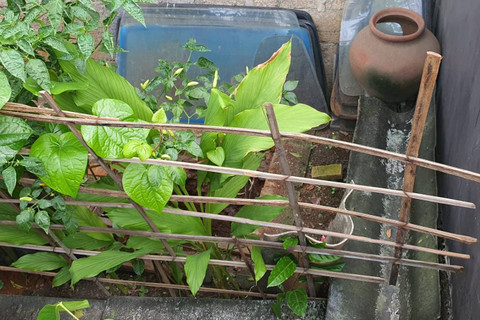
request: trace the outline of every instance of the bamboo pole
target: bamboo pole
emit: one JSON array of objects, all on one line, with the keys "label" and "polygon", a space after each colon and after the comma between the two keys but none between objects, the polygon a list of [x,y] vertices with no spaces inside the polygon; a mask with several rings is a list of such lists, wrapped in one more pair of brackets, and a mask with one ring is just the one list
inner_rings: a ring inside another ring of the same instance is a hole
[{"label": "bamboo pole", "polygon": [[[99,277],[98,281],[102,283],[120,285],[141,286],[158,288],[179,290],[190,291],[189,287],[185,285],[170,284],[141,281],[128,280],[103,278]],[[202,292],[220,294],[224,294],[244,296],[259,297],[263,296],[259,293],[248,291],[239,291],[233,290],[212,288],[206,287],[200,287],[198,291]],[[12,267],[0,266],[0,271],[9,272],[18,272],[26,274],[32,274],[53,277],[57,276],[57,272],[37,271],[23,269]],[[277,295],[275,294],[265,294],[265,298],[276,299]],[[96,278],[86,278],[81,280],[94,281]]]},{"label": "bamboo pole", "polygon": [[[408,157],[418,157],[420,147],[427,116],[430,106],[432,97],[442,58],[440,54],[433,52],[427,52],[427,56],[425,62],[414,114],[412,127],[408,144],[406,155]],[[403,186],[403,190],[406,196],[402,198],[398,220],[404,223],[408,223],[410,214],[412,199],[407,193],[413,192],[415,183],[416,173],[416,164],[407,163],[405,167]],[[399,271],[399,264],[393,263],[390,274],[389,285],[396,285]],[[396,242],[402,244],[405,242],[406,234],[406,229],[399,225],[396,234]],[[396,247],[394,257],[398,259],[402,256],[402,248]]]},{"label": "bamboo pole", "polygon": [[[114,127],[145,128],[147,129],[181,131],[190,131],[198,133],[207,132],[214,132],[230,134],[242,134],[263,137],[270,137],[270,132],[265,130],[248,129],[240,128],[211,126],[191,124],[159,124],[105,120],[83,119],[77,119],[62,117],[55,117],[47,115],[25,113],[14,111],[0,110],[0,114],[10,116],[23,118],[29,120],[62,124],[88,125]],[[342,148],[348,150],[399,161],[405,163],[410,163],[433,170],[452,175],[476,182],[480,182],[480,173],[475,172],[415,157],[407,157],[406,155],[344,141],[298,133],[282,133],[282,138],[289,138]]]},{"label": "bamboo pole", "polygon": [[[280,166],[280,170],[283,175],[287,177],[292,176],[291,170],[287,158],[285,150],[281,141],[281,137],[276,117],[271,103],[266,103],[264,105],[267,115],[268,122],[272,138],[275,144],[277,154]],[[298,235],[299,241],[302,247],[306,247],[307,244],[305,236],[302,230],[303,228],[303,223],[296,193],[293,183],[287,180],[284,180],[290,208],[291,208],[295,225],[299,228]],[[306,275],[309,295],[313,297],[316,296],[313,279],[310,275]],[[308,258],[305,252],[302,252],[301,259],[303,267],[308,270],[310,266]]]},{"label": "bamboo pole", "polygon": [[476,208],[474,203],[457,200],[441,197],[415,193],[410,191],[406,193],[401,190],[397,190],[354,184],[324,180],[284,175],[280,174],[268,173],[258,171],[243,169],[223,167],[194,163],[156,159],[149,159],[142,161],[136,157],[129,159],[103,159],[106,161],[122,163],[137,163],[163,166],[180,167],[186,169],[244,176],[258,178],[267,180],[286,181],[290,182],[332,187],[384,194],[389,195],[403,197],[405,194],[414,199],[422,200],[430,202],[474,209]]},{"label": "bamboo pole", "polygon": [[[348,273],[328,271],[329,270],[311,269],[306,270],[302,267],[297,267],[294,273],[323,277],[328,277],[376,283],[384,283],[385,281],[383,278],[372,276]],[[186,257],[178,257],[147,254],[139,258],[139,259],[155,261],[175,262],[186,263]],[[214,259],[210,259],[209,264],[212,265],[241,268],[247,268],[244,262],[240,262]],[[56,247],[33,245],[29,245],[28,247],[38,251],[52,252],[57,253],[65,253],[61,247]],[[100,254],[101,251],[74,249],[70,250],[75,254],[87,256],[94,256]],[[25,246],[19,245],[15,245],[3,242],[0,242],[1,246],[20,248],[25,248]],[[266,265],[266,270],[273,270],[275,266],[273,265]]]},{"label": "bamboo pole", "polygon": [[[236,241],[232,238],[227,237],[192,235],[159,233],[155,232],[134,230],[110,228],[91,227],[82,226],[78,227],[78,232],[91,232],[117,234],[132,236],[139,236],[159,239],[164,238],[172,240],[177,240],[203,242],[210,242],[222,244],[234,244],[239,243],[246,246],[256,246],[273,248],[278,249],[283,249],[283,244],[279,242],[261,240],[245,239],[236,239]],[[463,267],[458,265],[451,265],[417,260],[405,259],[401,259],[397,261],[394,257],[370,254],[333,249],[321,249],[310,247],[293,246],[288,249],[294,252],[305,252],[310,254],[331,255],[341,256],[345,258],[354,259],[384,263],[391,263],[395,261],[409,266],[456,272],[463,270]],[[65,230],[64,225],[50,225],[51,230]],[[16,221],[0,221],[0,225],[16,225]],[[22,246],[27,249],[34,249],[27,245]],[[35,223],[32,228],[39,228]]]}]

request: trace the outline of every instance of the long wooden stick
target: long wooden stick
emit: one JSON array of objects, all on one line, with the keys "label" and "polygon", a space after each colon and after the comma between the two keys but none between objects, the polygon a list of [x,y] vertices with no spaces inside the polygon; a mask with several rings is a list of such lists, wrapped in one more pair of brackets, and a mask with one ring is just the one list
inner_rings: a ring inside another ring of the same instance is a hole
[{"label": "long wooden stick", "polygon": [[374,187],[362,185],[308,178],[261,172],[252,170],[223,167],[194,163],[156,159],[149,159],[142,161],[136,157],[129,159],[103,159],[106,161],[124,163],[138,163],[164,166],[181,167],[185,169],[189,169],[227,174],[246,176],[269,180],[286,181],[290,182],[332,187],[384,194],[389,195],[402,197],[406,195],[414,199],[443,204],[475,209],[476,207],[474,203],[457,200],[441,197],[422,194],[411,192],[406,193],[401,190],[395,190],[384,188]]},{"label": "long wooden stick", "polygon": [[[295,273],[302,274],[309,274],[313,276],[338,278],[368,282],[379,283],[384,283],[385,281],[383,278],[372,276],[348,273],[328,271],[329,270],[313,269],[306,270],[303,268],[296,268]],[[139,258],[141,259],[154,261],[175,262],[186,263],[186,257],[182,257],[176,256],[177,257],[147,254]],[[209,264],[221,266],[241,268],[247,268],[244,262],[229,261],[227,260],[210,259]],[[38,251],[54,252],[59,253],[64,253],[64,249],[60,247],[56,247],[33,245],[28,245],[28,247]],[[72,252],[79,255],[92,256],[99,255],[101,251],[86,250],[76,249],[72,249]],[[15,245],[3,242],[0,242],[1,246],[20,248],[27,248],[23,245]],[[266,270],[273,270],[275,266],[273,265],[266,265]]]},{"label": "long wooden stick", "polygon": [[[369,214],[333,207],[302,202],[298,202],[300,207],[316,210],[330,212],[336,214],[343,214],[371,221],[394,226],[401,226],[406,229],[444,238],[468,244],[472,244],[477,243],[477,239],[473,237],[448,232],[410,223],[404,223],[397,220],[385,218],[377,215]],[[237,205],[281,206],[285,207],[289,205],[288,200],[270,200],[214,197],[200,196],[194,196],[172,195],[170,200],[176,202],[211,203],[219,203]],[[100,202],[83,201],[65,200],[67,205],[94,207],[127,208],[134,208],[132,204],[128,203]],[[123,198],[127,198],[126,192],[112,190],[80,187],[79,192],[100,195]],[[35,180],[27,178],[21,178],[19,182],[30,186]],[[20,203],[19,199],[0,199],[0,203]],[[36,200],[29,203],[36,203]]]},{"label": "long wooden stick", "polygon": [[[433,52],[427,52],[427,56],[425,62],[419,91],[416,103],[411,132],[406,154],[407,157],[418,157],[420,147],[427,116],[430,106],[432,97],[442,58],[440,54]],[[398,221],[408,223],[410,214],[412,199],[407,193],[413,192],[415,183],[416,173],[416,164],[406,163],[403,185],[403,190],[406,196],[402,198]],[[391,269],[389,284],[394,286],[397,281],[399,270],[399,265],[394,263]],[[396,235],[396,242],[402,244],[405,242],[406,234],[406,229],[399,225]],[[402,254],[402,248],[398,247],[395,250],[395,258],[399,259]]]},{"label": "long wooden stick", "polygon": [[[271,103],[265,103],[265,108],[272,138],[275,144],[277,154],[280,166],[280,170],[283,175],[288,177],[292,176],[291,170],[287,158],[286,153],[281,140],[281,135],[278,126],[277,120]],[[299,241],[302,247],[306,247],[307,243],[305,235],[302,231],[303,227],[303,223],[300,212],[297,196],[292,181],[284,180],[290,208],[292,211],[295,225],[301,230],[296,233],[298,234]],[[310,296],[315,297],[316,295],[313,279],[310,275],[307,275],[307,285]],[[305,269],[309,269],[310,265],[308,258],[305,252],[300,255],[302,264]]]},{"label": "long wooden stick", "polygon": [[[159,239],[165,238],[173,240],[193,241],[204,242],[210,242],[222,244],[237,244],[237,242],[245,246],[258,246],[279,249],[283,249],[283,244],[279,242],[261,240],[243,239],[235,239],[227,237],[209,236],[193,235],[175,234],[159,233],[148,231],[110,228],[92,227],[81,226],[77,228],[79,232],[91,232],[115,234],[119,234],[131,236],[138,236]],[[305,252],[310,254],[331,255],[339,256],[351,259],[370,261],[381,263],[390,263],[395,262],[410,266],[424,268],[456,272],[463,270],[463,266],[437,263],[418,260],[404,259],[397,260],[393,257],[380,255],[325,248],[321,249],[310,247],[293,246],[288,249],[298,253]],[[53,230],[66,230],[63,225],[54,224],[49,227]],[[0,221],[0,225],[16,225],[16,221]],[[25,244],[22,248],[29,249],[36,249]],[[33,228],[39,229],[40,227],[33,223]]]},{"label": "long wooden stick", "polygon": [[[176,131],[209,132],[215,132],[231,134],[241,134],[264,137],[270,137],[270,132],[265,130],[246,129],[242,128],[223,127],[189,124],[162,124],[131,122],[104,120],[82,119],[78,119],[26,113],[21,112],[5,110],[1,109],[0,114],[22,118],[35,121],[64,124],[68,123],[78,125],[86,125],[116,127],[142,128],[160,130],[162,129]],[[406,155],[344,141],[298,133],[282,133],[282,138],[289,138],[342,148],[348,150],[399,161],[406,163],[411,163],[423,167],[477,182],[480,182],[480,173],[475,172],[415,157],[407,157]]]},{"label": "long wooden stick", "polygon": [[[189,286],[183,285],[161,283],[153,282],[139,281],[118,279],[102,278],[86,278],[81,280],[91,281],[97,280],[102,283],[113,284],[118,284],[134,286],[141,286],[168,289],[190,291]],[[224,294],[244,296],[258,297],[262,297],[262,294],[260,293],[249,291],[239,291],[233,290],[212,288],[206,287],[200,287],[198,291],[209,293]],[[57,276],[57,272],[37,271],[23,269],[12,267],[0,266],[0,271],[9,272],[18,272],[26,274],[32,274],[53,277]],[[266,298],[274,299],[278,296],[275,294],[265,294]]]}]

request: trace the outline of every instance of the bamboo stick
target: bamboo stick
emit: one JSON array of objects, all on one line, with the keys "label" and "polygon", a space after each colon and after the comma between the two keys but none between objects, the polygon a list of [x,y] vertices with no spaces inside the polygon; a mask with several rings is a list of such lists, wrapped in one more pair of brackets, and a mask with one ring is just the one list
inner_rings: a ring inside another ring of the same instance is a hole
[{"label": "bamboo stick", "polygon": [[[338,278],[342,279],[355,280],[376,283],[384,283],[385,281],[383,278],[372,276],[348,273],[328,271],[329,270],[313,269],[307,269],[300,268],[296,268],[295,273],[300,274],[309,274],[313,276]],[[139,258],[145,260],[186,263],[186,257],[177,257],[148,254]],[[227,261],[227,260],[210,259],[209,264],[213,265],[229,267],[247,268],[244,262]],[[35,250],[58,253],[65,253],[61,247],[54,247],[34,245],[29,245],[29,247]],[[75,249],[74,249],[70,250],[75,254],[89,256],[99,255],[100,251]],[[0,242],[1,246],[20,248],[25,248],[25,246],[9,244],[10,243]],[[273,270],[275,266],[273,265],[266,265],[266,270]]]},{"label": "bamboo stick", "polygon": [[129,159],[103,159],[106,161],[124,163],[137,163],[164,166],[179,167],[186,169],[245,176],[269,180],[283,181],[331,187],[356,190],[360,191],[377,193],[402,197],[406,195],[414,199],[443,204],[475,209],[476,207],[474,203],[457,200],[441,197],[409,192],[405,193],[401,190],[395,190],[383,188],[340,182],[291,176],[279,174],[261,172],[252,170],[223,167],[194,163],[156,159],[149,159],[142,161],[136,157]]},{"label": "bamboo stick", "polygon": [[[418,157],[420,147],[427,116],[430,106],[432,97],[442,58],[440,54],[433,52],[427,52],[427,56],[425,62],[414,114],[412,127],[408,144],[406,155],[408,157]],[[416,173],[416,164],[407,163],[405,167],[403,186],[403,190],[406,195],[402,199],[398,220],[404,223],[408,223],[411,209],[412,198],[408,196],[408,192],[413,192],[415,183]],[[399,270],[399,265],[394,263],[391,268],[389,284],[394,286],[397,281]],[[406,230],[402,226],[398,226],[396,234],[396,242],[404,244],[406,236]],[[402,254],[402,248],[396,247],[394,256],[398,259]]]},{"label": "bamboo stick", "polygon": [[[136,286],[140,286],[153,287],[167,289],[190,291],[189,287],[185,285],[170,284],[149,282],[144,281],[140,281],[117,279],[101,278],[97,278],[99,282],[110,284],[116,284]],[[248,291],[238,291],[226,289],[221,289],[205,287],[200,287],[199,292],[213,293],[235,295],[244,296],[259,297],[263,296],[259,293]],[[57,272],[37,271],[23,269],[12,267],[0,266],[0,271],[11,272],[18,272],[28,274],[32,274],[53,277],[57,276]],[[275,299],[277,295],[275,294],[265,294],[265,298]],[[86,278],[82,280],[90,281],[94,281],[96,278]]]},{"label": "bamboo stick", "polygon": [[[54,110],[47,108],[37,107],[33,107],[26,105],[12,102],[8,102],[3,106],[2,110],[11,111],[19,111],[23,112],[41,114],[54,115],[58,114]],[[74,112],[68,111],[62,111],[67,116],[74,117],[82,119],[105,120],[110,121],[110,120],[115,121],[119,121],[122,119],[111,117],[101,117],[88,114]]]},{"label": "bamboo stick", "polygon": [[[211,126],[190,124],[160,124],[131,122],[104,120],[82,119],[77,119],[39,115],[35,115],[14,111],[0,110],[0,114],[22,118],[35,121],[64,124],[68,123],[78,125],[91,125],[115,127],[145,128],[158,130],[162,129],[176,131],[190,131],[199,133],[204,132],[215,132],[231,134],[241,134],[264,137],[270,137],[269,131],[261,130],[239,128]],[[412,157],[408,157],[402,154],[366,146],[344,141],[298,133],[282,133],[282,138],[288,138],[337,147],[352,151],[359,152],[371,155],[395,160],[406,163],[411,163],[433,170],[460,177],[471,181],[480,182],[480,173],[475,172],[420,158]]]},{"label": "bamboo stick", "polygon": [[[95,232],[102,233],[119,234],[131,236],[140,236],[158,239],[163,238],[174,240],[206,242],[233,244],[239,243],[246,246],[256,246],[280,249],[283,249],[283,244],[279,242],[261,240],[243,239],[236,239],[236,241],[232,238],[227,237],[209,236],[160,233],[145,231],[123,229],[92,227],[81,226],[77,228],[79,232]],[[342,256],[346,258],[377,262],[382,263],[391,263],[395,261],[409,266],[457,272],[463,270],[462,266],[437,263],[417,260],[405,259],[396,260],[395,257],[370,254],[333,249],[321,249],[310,247],[293,246],[288,249],[294,252],[304,252],[313,254]],[[50,225],[51,230],[65,230],[64,225]],[[16,225],[16,221],[0,221],[0,225]],[[24,248],[31,249],[28,245],[24,245]],[[35,223],[32,228],[39,228]]]},{"label": "bamboo stick", "polygon": [[[381,217],[374,215],[357,212],[349,210],[308,203],[299,202],[300,207],[305,208],[343,214],[375,222],[396,226],[402,226],[406,229],[460,242],[468,244],[472,244],[477,243],[477,239],[469,236],[457,234],[409,223],[405,224],[397,220]],[[172,195],[170,201],[183,202],[206,203],[224,203],[236,205],[253,205],[276,206],[282,206],[284,207],[289,205],[288,201],[284,200],[267,200],[253,199],[231,198],[210,197],[202,196],[188,196]],[[129,208],[134,208],[132,204],[128,203],[96,202],[67,200],[64,202],[68,205],[92,207]],[[80,192],[117,197],[126,197],[126,193],[119,191],[111,190],[80,187]],[[20,203],[19,199],[0,199],[0,203]],[[21,178],[20,183],[24,182],[29,179]],[[37,201],[30,201],[31,205]]]},{"label": "bamboo stick", "polygon": [[[272,138],[275,144],[277,154],[280,166],[280,170],[283,175],[288,177],[292,176],[291,170],[287,158],[281,139],[281,135],[278,126],[277,120],[271,103],[266,103],[264,105],[267,115],[268,122]],[[284,180],[290,208],[291,208],[295,225],[301,230],[297,232],[300,243],[302,247],[306,247],[307,244],[305,234],[301,231],[303,228],[303,222],[301,217],[300,210],[296,193],[293,183],[287,180]],[[313,297],[316,296],[313,279],[310,275],[306,275],[309,295]],[[305,269],[309,269],[310,265],[308,258],[304,251],[301,255],[302,264]]]}]

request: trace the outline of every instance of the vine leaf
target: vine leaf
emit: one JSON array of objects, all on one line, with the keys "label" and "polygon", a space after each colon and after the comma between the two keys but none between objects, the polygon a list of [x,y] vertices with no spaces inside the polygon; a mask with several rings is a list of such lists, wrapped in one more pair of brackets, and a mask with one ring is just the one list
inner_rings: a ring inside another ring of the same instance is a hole
[{"label": "vine leaf", "polygon": [[168,201],[173,191],[173,183],[166,172],[165,168],[158,166],[147,166],[131,162],[125,170],[122,181],[125,191],[129,197],[141,205],[161,213],[164,207]]},{"label": "vine leaf", "polygon": [[251,257],[254,263],[254,267],[255,279],[257,282],[263,277],[267,270],[265,264],[261,251],[262,251],[262,247],[252,247],[251,253]]},{"label": "vine leaf", "polygon": [[82,55],[86,58],[90,57],[94,49],[95,42],[93,36],[88,33],[84,33],[80,35],[79,34],[77,41],[78,46]]},{"label": "vine leaf", "polygon": [[[128,141],[135,139],[143,141],[148,137],[149,129],[120,128],[116,128],[97,126],[82,126],[81,132],[86,142],[100,157],[107,158],[123,158],[123,148]],[[92,114],[103,117],[114,117],[124,121],[129,121],[136,122],[138,119],[128,104],[119,100],[111,99],[103,99],[96,102],[92,108]]]},{"label": "vine leaf", "polygon": [[16,185],[17,179],[16,171],[14,167],[10,166],[8,167],[2,171],[2,175],[9,194],[12,195],[14,189]]},{"label": "vine leaf", "polygon": [[307,294],[303,288],[298,288],[297,290],[286,292],[286,297],[287,303],[291,310],[297,315],[303,317],[305,314],[307,307]]},{"label": "vine leaf", "polygon": [[277,286],[281,284],[285,281],[291,276],[293,275],[296,269],[297,265],[291,258],[285,256],[280,259],[275,266],[270,275],[268,279],[268,283],[267,287],[272,287]]},{"label": "vine leaf", "polygon": [[48,232],[50,224],[50,218],[49,214],[45,211],[43,210],[39,210],[35,215],[35,223],[44,230],[47,235],[48,233]]},{"label": "vine leaf", "polygon": [[48,18],[55,32],[57,31],[62,21],[62,15],[65,3],[65,1],[63,0],[50,0],[47,5]]},{"label": "vine leaf", "polygon": [[23,269],[37,271],[46,271],[55,270],[68,265],[67,261],[63,257],[58,254],[49,252],[37,252],[39,253],[28,254],[21,257],[16,261],[12,265],[12,266]]},{"label": "vine leaf", "polygon": [[70,273],[72,277],[71,283],[73,285],[82,279],[96,276],[101,272],[115,267],[126,262],[144,255],[148,253],[148,250],[140,250],[133,252],[114,251],[110,250],[111,251],[104,251],[97,255],[78,259],[73,262],[70,268]]},{"label": "vine leaf", "polygon": [[123,7],[127,13],[129,13],[133,18],[139,22],[145,27],[145,22],[142,10],[134,1],[130,0],[126,0],[123,5]]},{"label": "vine leaf", "polygon": [[51,133],[40,136],[32,146],[30,153],[31,156],[39,159],[43,164],[47,174],[40,177],[48,186],[57,191],[70,196],[76,197],[85,172],[88,160],[88,152],[72,133],[68,132],[61,135]]},{"label": "vine leaf", "polygon": [[25,82],[26,80],[25,64],[23,58],[17,51],[12,49],[7,49],[9,50],[4,50],[0,51],[0,60],[3,65],[7,71],[15,77]]},{"label": "vine leaf", "polygon": [[186,280],[188,284],[193,295],[195,296],[203,282],[205,277],[208,264],[210,260],[210,248],[209,250],[193,255],[187,256],[185,264],[185,268]]},{"label": "vine leaf", "polygon": [[4,106],[6,102],[8,102],[11,96],[12,90],[10,85],[8,79],[4,73],[0,69],[0,109]]},{"label": "vine leaf", "polygon": [[71,276],[69,270],[69,266],[64,266],[66,267],[61,268],[57,274],[53,279],[52,283],[52,287],[56,287],[62,285],[67,282],[71,279]]},{"label": "vine leaf", "polygon": [[225,159],[225,152],[223,148],[221,147],[216,147],[216,149],[212,150],[207,152],[207,158],[216,165],[221,167]]},{"label": "vine leaf", "polygon": [[46,64],[42,60],[38,59],[32,59],[28,61],[26,66],[26,70],[29,76],[31,76],[42,89],[50,93],[51,84],[50,80],[50,76]]}]

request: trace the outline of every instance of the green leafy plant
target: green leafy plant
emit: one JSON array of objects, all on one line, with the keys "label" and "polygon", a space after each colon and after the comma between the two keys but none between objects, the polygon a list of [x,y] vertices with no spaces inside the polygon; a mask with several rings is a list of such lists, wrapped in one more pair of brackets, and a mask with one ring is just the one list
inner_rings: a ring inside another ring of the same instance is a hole
[{"label": "green leafy plant", "polygon": [[[213,62],[201,57],[193,61],[193,53],[209,51],[191,38],[183,48],[190,53],[186,61],[171,63],[160,59],[156,68],[157,76],[135,88],[108,66],[91,59],[92,54],[102,50],[111,55],[122,49],[114,47],[109,27],[121,7],[144,25],[143,13],[134,0],[119,1],[103,0],[106,11],[102,16],[95,10],[90,0],[68,1],[51,0],[39,2],[12,0],[0,13],[4,17],[0,24],[0,109],[10,101],[34,106],[44,104],[40,91],[51,92],[57,105],[63,110],[132,122],[176,123],[182,119],[204,118],[207,125],[269,130],[264,103],[272,103],[280,130],[287,132],[303,132],[329,121],[329,116],[298,102],[294,92],[299,82],[286,80],[291,60],[291,42],[287,42],[266,62],[235,77],[236,84],[219,84],[218,71]],[[59,270],[52,284],[57,286],[70,282],[73,286],[82,279],[105,273],[114,277],[117,269],[123,264],[131,261],[135,273],[140,276],[145,268],[141,256],[151,253],[167,254],[164,243],[157,239],[138,236],[127,237],[97,232],[78,232],[77,226],[108,227],[101,218],[108,217],[117,228],[150,231],[151,227],[136,210],[129,208],[107,208],[95,213],[84,206],[67,206],[64,197],[103,202],[126,202],[116,197],[82,193],[81,186],[119,191],[119,187],[109,178],[98,178],[88,174],[91,163],[87,149],[65,125],[41,124],[8,116],[0,116],[0,171],[3,177],[0,187],[20,202],[21,213],[3,210],[0,215],[5,219],[18,222],[16,226],[0,226],[0,240],[16,244],[46,244],[46,240],[30,229],[35,222],[46,233],[53,233],[70,249],[102,250],[98,255],[80,258],[70,263],[55,253],[26,254],[12,264],[19,268],[34,270]],[[275,145],[271,138],[209,132],[197,137],[194,132],[83,125],[78,128],[86,144],[100,157],[110,159],[139,158],[142,162],[151,159],[176,160],[180,157],[210,165],[257,170],[266,151]],[[197,205],[187,201],[179,203],[171,200],[172,194],[189,195],[186,170],[172,167],[123,162],[110,165],[121,178],[123,189],[130,198],[147,209],[145,213],[161,232],[183,234],[212,236],[212,225],[209,219],[166,213],[167,209],[175,208],[218,214],[226,208],[226,204]],[[234,278],[225,267],[208,265],[211,259],[229,259],[233,248],[221,249],[217,244],[180,241],[168,241],[179,256],[187,256],[184,271],[172,263],[170,273],[175,282],[188,284],[193,295],[197,295],[209,268],[215,285],[221,288],[239,288]],[[248,181],[248,177],[204,172],[197,172],[197,194],[218,197],[236,197]],[[279,286],[295,272],[297,263],[294,257],[283,256],[269,275],[268,286]],[[282,207],[244,206],[235,216],[260,221],[271,221],[284,211]],[[301,289],[285,293],[284,297],[292,310],[299,315],[303,313],[307,294]],[[267,274],[260,247],[252,247],[251,252],[256,282]],[[239,238],[254,238],[258,226],[232,223],[231,234]],[[81,307],[64,302],[46,307],[44,314],[56,317],[60,311],[71,312]],[[19,182],[25,172],[37,178],[32,186],[21,186]],[[284,241],[284,249],[297,245],[298,239],[290,238]],[[52,223],[64,224],[66,230],[49,230]],[[30,155],[18,154],[24,146],[30,149]],[[91,35],[95,32],[102,35],[98,41]],[[259,199],[281,199],[276,196],[266,196]]]},{"label": "green leafy plant", "polygon": [[60,320],[60,312],[64,312],[68,314],[72,319],[79,320],[83,315],[82,310],[90,308],[90,305],[87,299],[82,301],[69,301],[59,302],[55,304],[49,304],[44,306],[40,311],[37,316],[37,320]]}]

